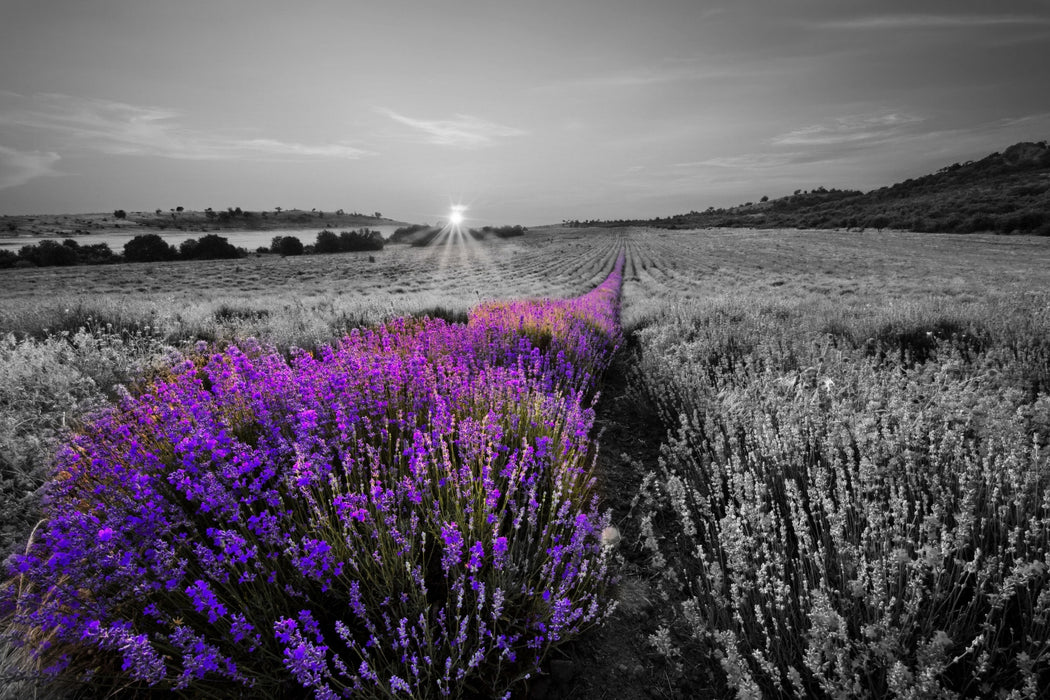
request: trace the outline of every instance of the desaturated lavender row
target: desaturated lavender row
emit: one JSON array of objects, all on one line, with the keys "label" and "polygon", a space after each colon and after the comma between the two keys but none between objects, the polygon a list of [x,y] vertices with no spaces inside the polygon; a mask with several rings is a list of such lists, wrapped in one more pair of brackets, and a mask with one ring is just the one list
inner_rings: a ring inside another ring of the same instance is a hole
[{"label": "desaturated lavender row", "polygon": [[965,310],[973,322],[955,327],[961,307],[929,305],[927,317],[901,318],[893,308],[847,323],[824,326],[835,334],[807,332],[808,309],[752,298],[676,310],[639,334],[641,360],[633,385],[651,399],[670,428],[657,469],[646,477],[637,500],[642,546],[661,575],[657,584],[672,603],[651,643],[682,674],[696,658],[712,658],[705,671],[728,693],[741,697],[1044,698],[1050,677],[1050,363],[1050,308],[1040,296],[1006,307],[982,304]]},{"label": "desaturated lavender row", "polygon": [[619,339],[618,308],[623,256],[605,282],[587,295],[573,300],[490,304],[476,309],[467,325],[404,320],[350,334],[339,345],[286,359],[272,349],[250,341],[215,352],[202,345],[138,394],[96,416],[60,453],[46,499],[47,521],[12,567],[2,600],[9,623],[33,664],[60,678],[88,681],[97,688],[160,687],[196,694],[282,693],[299,687],[319,697],[499,695],[536,668],[548,649],[607,615],[608,550],[600,540],[609,518],[599,512],[594,487],[589,398]]}]

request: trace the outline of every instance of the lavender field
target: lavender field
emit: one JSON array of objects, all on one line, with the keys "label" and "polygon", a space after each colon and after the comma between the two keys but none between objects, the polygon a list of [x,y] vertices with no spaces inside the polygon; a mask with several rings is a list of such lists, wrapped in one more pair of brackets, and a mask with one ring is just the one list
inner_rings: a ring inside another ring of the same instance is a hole
[{"label": "lavender field", "polygon": [[[1038,239],[784,232],[552,229],[506,244],[332,256],[312,270],[302,261],[252,260],[201,267],[191,289],[189,263],[158,265],[137,300],[127,294],[144,282],[117,269],[93,298],[85,271],[17,271],[1,316],[0,437],[8,576],[3,592],[7,696],[144,695],[303,697],[1040,697],[1050,678],[1050,504],[1046,493],[1050,431],[1050,243]],[[539,691],[553,656],[568,654],[584,672]],[[612,654],[595,665],[579,661],[596,648]]]}]

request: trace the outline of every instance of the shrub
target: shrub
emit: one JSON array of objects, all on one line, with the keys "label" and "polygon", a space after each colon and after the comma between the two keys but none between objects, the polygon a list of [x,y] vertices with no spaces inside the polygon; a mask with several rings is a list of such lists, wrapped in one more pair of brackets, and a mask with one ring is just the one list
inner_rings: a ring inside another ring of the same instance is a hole
[{"label": "shrub", "polygon": [[[252,341],[217,352],[202,344],[142,392],[99,414],[61,451],[46,502],[49,519],[25,556],[16,559],[3,602],[37,662],[66,677],[92,678],[96,689],[145,686],[203,694],[238,693],[238,685],[264,697],[304,688],[323,698],[358,689],[374,696],[498,695],[535,668],[547,650],[603,618],[609,552],[599,540],[608,518],[597,511],[589,439],[594,413],[582,403],[592,375],[566,365],[567,352],[586,367],[601,366],[615,345],[621,260],[607,282],[578,301],[492,308],[464,327],[439,320],[400,320],[375,329],[353,332],[336,346],[294,353],[290,360]],[[545,353],[513,328],[537,326],[559,329]]]},{"label": "shrub", "polygon": [[165,241],[159,234],[138,234],[124,245],[124,258],[130,262],[157,262],[175,260],[178,255],[176,249]]},{"label": "shrub", "polygon": [[368,251],[382,250],[384,246],[385,242],[380,232],[365,228],[355,231],[344,231],[340,233],[339,238],[340,250],[345,252]]},{"label": "shrub", "polygon": [[271,240],[270,252],[282,255],[282,257],[303,255],[304,250],[304,246],[301,240],[295,236],[276,236]]},{"label": "shrub", "polygon": [[60,266],[69,266],[76,265],[78,261],[78,247],[75,241],[69,240],[73,245],[67,245],[51,240],[43,240],[36,244],[22,247],[19,253],[19,257],[39,267]]},{"label": "shrub", "polygon": [[118,262],[119,258],[110,248],[108,244],[104,242],[79,246],[78,251],[79,263],[84,264],[94,265],[97,264],[108,264]]},{"label": "shrub", "polygon": [[207,234],[198,240],[189,239],[180,244],[180,256],[185,259],[209,260],[222,259],[232,259],[242,257],[242,251],[234,245],[229,243],[227,238],[214,234]]},{"label": "shrub", "polygon": [[[642,330],[643,366],[634,386],[658,404],[671,433],[661,450],[661,469],[647,477],[638,499],[644,547],[662,574],[662,592],[677,602],[664,631],[716,660],[723,684],[742,693],[819,697],[940,697],[1006,695],[1035,698],[1050,678],[1050,510],[1045,497],[1050,467],[1044,447],[1050,440],[1050,396],[1024,391],[1034,381],[1040,388],[1050,350],[1045,344],[1046,318],[1037,311],[1001,322],[1020,331],[990,334],[977,344],[964,333],[925,332],[922,353],[872,353],[870,345],[882,342],[860,328],[838,329],[834,338],[807,338],[794,315],[777,321],[744,317],[730,325],[687,319]],[[907,326],[882,328],[881,336],[904,344],[914,333]],[[725,339],[742,336],[753,340],[746,352],[728,349]],[[958,330],[956,319],[947,318],[939,327]]]},{"label": "shrub", "polygon": [[49,464],[60,439],[68,438],[68,429],[87,411],[102,407],[116,384],[130,382],[166,351],[166,346],[146,328],[125,329],[80,318],[69,325],[71,329],[55,329],[54,333],[43,337],[17,339],[12,333],[0,339],[0,500],[3,506],[0,522],[0,557],[8,555],[18,538],[23,538],[39,517],[39,490],[49,476]]},{"label": "shrub", "polygon": [[314,246],[314,251],[318,254],[326,254],[337,253],[341,251],[340,241],[338,235],[326,229],[318,232]]}]

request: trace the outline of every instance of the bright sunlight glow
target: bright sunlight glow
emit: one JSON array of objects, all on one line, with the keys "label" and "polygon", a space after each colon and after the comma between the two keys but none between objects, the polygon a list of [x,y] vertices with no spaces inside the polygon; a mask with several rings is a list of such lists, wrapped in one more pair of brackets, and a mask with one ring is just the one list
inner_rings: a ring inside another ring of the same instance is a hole
[{"label": "bright sunlight glow", "polygon": [[464,213],[465,207],[460,205],[456,205],[451,208],[449,216],[449,223],[454,226],[459,226],[464,221]]}]

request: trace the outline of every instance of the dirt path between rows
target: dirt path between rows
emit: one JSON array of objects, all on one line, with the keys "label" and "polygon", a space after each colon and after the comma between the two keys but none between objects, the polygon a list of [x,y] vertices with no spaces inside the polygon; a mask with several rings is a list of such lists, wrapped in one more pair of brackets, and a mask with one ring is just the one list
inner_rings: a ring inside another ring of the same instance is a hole
[{"label": "dirt path between rows", "polygon": [[611,508],[613,523],[621,532],[619,580],[611,592],[618,605],[610,621],[555,651],[544,667],[545,675],[530,681],[525,696],[528,700],[599,699],[629,700],[714,698],[716,694],[699,670],[699,664],[685,663],[685,674],[678,674],[654,651],[646,639],[657,630],[656,610],[664,604],[650,584],[653,577],[639,548],[637,518],[631,512],[631,503],[646,472],[657,469],[659,446],[667,434],[652,405],[629,390],[628,370],[638,354],[635,341],[626,339],[604,379],[601,396],[595,407],[596,419],[595,432],[599,441],[599,488],[603,498],[603,508]]}]

